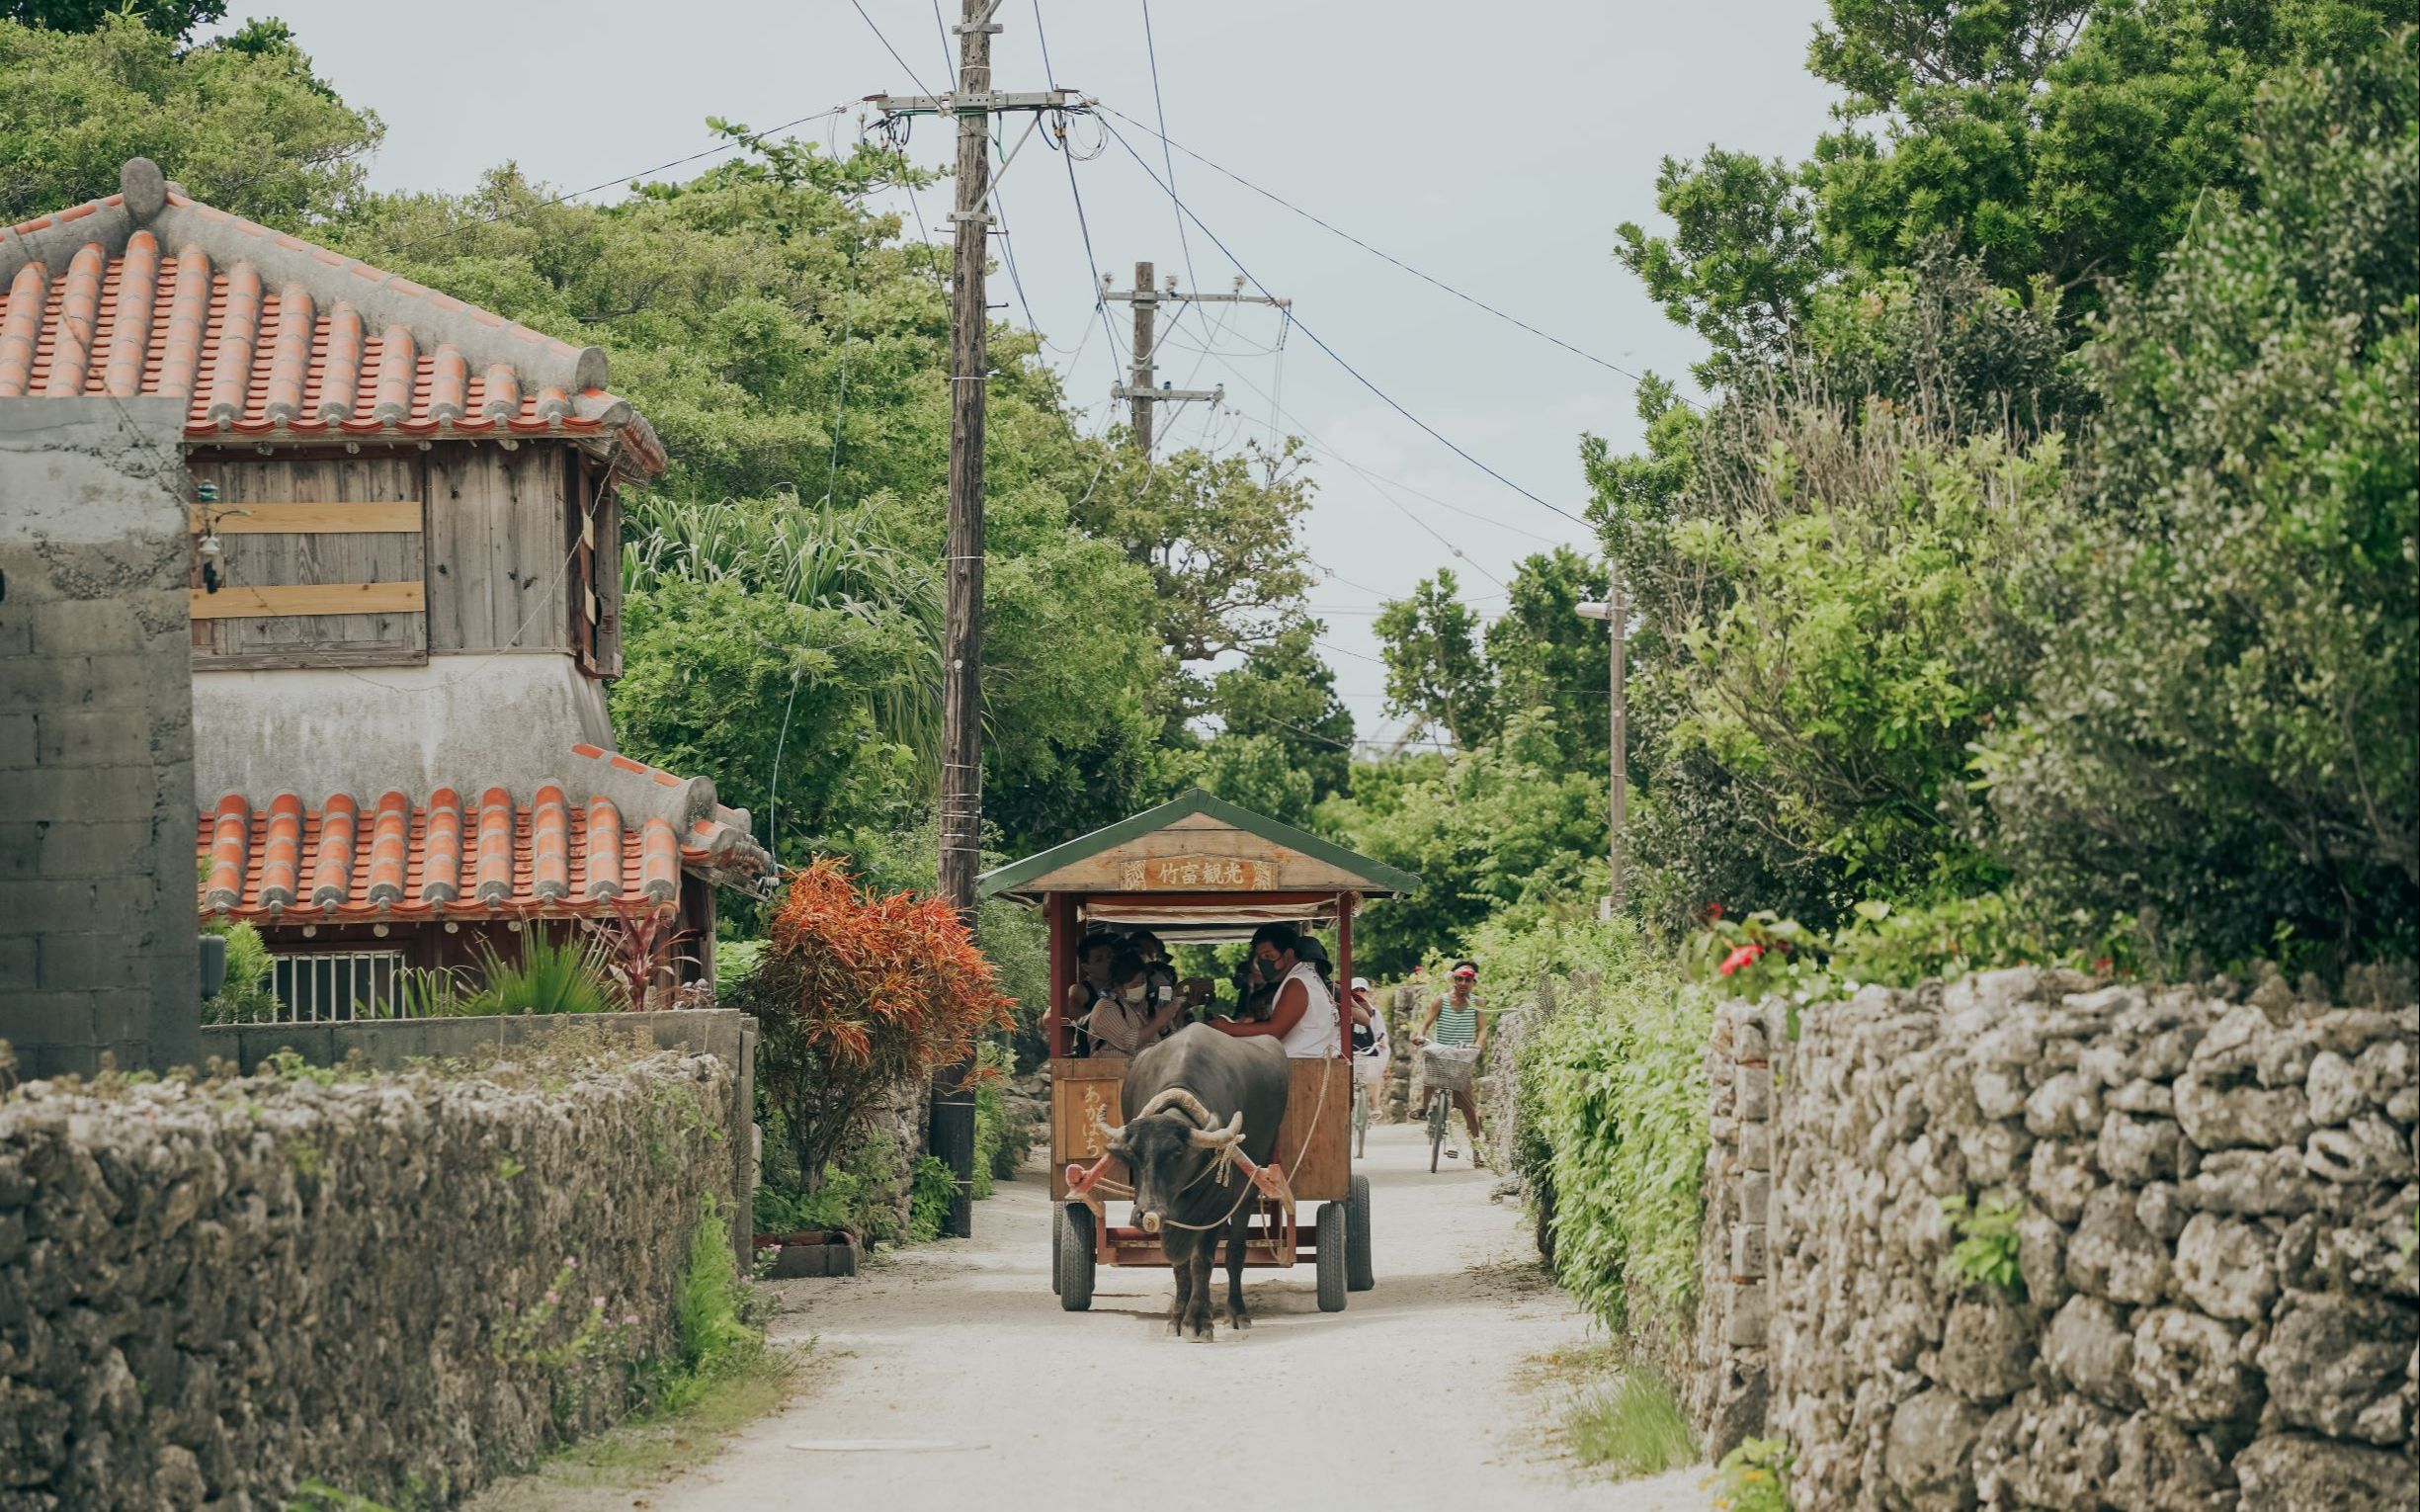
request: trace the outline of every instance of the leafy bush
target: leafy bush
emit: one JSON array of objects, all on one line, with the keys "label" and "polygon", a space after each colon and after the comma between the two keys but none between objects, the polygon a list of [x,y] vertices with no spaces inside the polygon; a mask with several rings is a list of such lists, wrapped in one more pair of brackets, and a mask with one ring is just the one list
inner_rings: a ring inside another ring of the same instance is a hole
[{"label": "leafy bush", "polygon": [[273,1021],[278,1017],[279,1002],[269,985],[274,961],[257,928],[246,922],[212,922],[205,931],[222,934],[226,940],[226,973],[221,989],[204,1004],[202,1019],[207,1025]]},{"label": "leafy bush", "polygon": [[946,901],[898,893],[882,896],[861,892],[838,864],[825,858],[794,875],[773,921],[767,951],[738,996],[764,1027],[757,1064],[760,1111],[780,1114],[765,1120],[769,1135],[778,1130],[792,1146],[787,1156],[800,1172],[821,1171],[837,1157],[866,1112],[892,1086],[928,1077],[935,1068],[971,1057],[981,1035],[1007,1027],[1011,1018],[988,966]]},{"label": "leafy bush", "polygon": [[707,1386],[753,1361],[763,1349],[764,1333],[748,1317],[747,1298],[734,1270],[731,1234],[718,1200],[709,1194],[703,1214],[691,1237],[688,1258],[674,1294],[674,1315],[680,1369],[662,1387],[658,1405],[675,1412],[689,1405]]},{"label": "leafy bush", "polygon": [[928,1242],[939,1237],[956,1195],[956,1179],[948,1164],[936,1156],[925,1154],[916,1158],[910,1192],[910,1212],[907,1238],[912,1243]]},{"label": "leafy bush", "polygon": [[1527,1047],[1521,1071],[1531,1099],[1552,1192],[1555,1270],[1571,1294],[1611,1328],[1626,1326],[1633,1300],[1649,1302],[1666,1320],[1687,1318],[1696,1300],[1695,1248],[1702,1219],[1701,1175],[1709,1143],[1709,1090],[1704,1058],[1712,1017],[1712,993],[1681,982],[1670,966],[1637,950],[1591,986],[1567,985],[1568,1003]]},{"label": "leafy bush", "polygon": [[2018,1223],[2024,1213],[2024,1204],[1989,1196],[1972,1205],[1963,1197],[1943,1198],[1940,1209],[1958,1239],[1941,1267],[1945,1278],[1991,1286],[2022,1301],[2026,1293],[2019,1265]]},{"label": "leafy bush", "polygon": [[1722,1459],[1709,1483],[1713,1492],[1713,1512],[1791,1512],[1788,1475],[1794,1458],[1786,1443],[1777,1439],[1747,1438]]}]

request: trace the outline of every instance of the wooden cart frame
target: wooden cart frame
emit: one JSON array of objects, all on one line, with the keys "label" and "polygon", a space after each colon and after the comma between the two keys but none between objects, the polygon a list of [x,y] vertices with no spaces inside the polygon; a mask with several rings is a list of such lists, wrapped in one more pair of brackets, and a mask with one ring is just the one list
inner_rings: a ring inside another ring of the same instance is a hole
[{"label": "wooden cart frame", "polygon": [[[1335,936],[1334,966],[1340,986],[1352,980],[1352,918],[1364,900],[1399,895],[1418,886],[1418,878],[1198,791],[985,876],[981,891],[1042,907],[1047,923],[1051,991],[1047,1028],[1051,1075],[1050,1175],[1053,1203],[1054,1287],[1069,1311],[1089,1306],[1094,1266],[1165,1266],[1157,1236],[1108,1220],[1107,1205],[1088,1190],[1070,1190],[1070,1167],[1105,1157],[1094,1112],[1113,1125],[1122,1122],[1123,1056],[1073,1057],[1064,1008],[1082,939],[1093,925],[1148,929],[1170,945],[1240,940],[1264,923],[1283,922]],[[1315,1223],[1300,1226],[1286,1203],[1257,1198],[1246,1246],[1247,1266],[1288,1268],[1306,1260],[1318,1266],[1321,1308],[1339,1310],[1347,1291],[1371,1286],[1369,1183],[1351,1170],[1351,1023],[1340,999],[1338,1056],[1290,1061],[1292,1083],[1274,1156],[1293,1200],[1321,1204]],[[1124,1185],[1127,1175],[1114,1158],[1104,1174]]]}]

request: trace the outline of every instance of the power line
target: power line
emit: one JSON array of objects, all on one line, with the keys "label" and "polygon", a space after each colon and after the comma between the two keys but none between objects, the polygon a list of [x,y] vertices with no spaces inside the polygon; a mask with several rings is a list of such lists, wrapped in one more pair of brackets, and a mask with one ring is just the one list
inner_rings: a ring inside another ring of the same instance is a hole
[{"label": "power line", "polygon": [[[1095,311],[1108,338],[1114,373],[1122,373],[1125,366],[1103,294],[1103,282],[1073,165],[1075,159],[1065,132],[1065,114],[1052,123],[1049,143],[1062,159],[1091,278],[1090,290]],[[1031,0],[1037,35],[1044,67],[1046,86],[1055,91],[1057,87],[1039,0]],[[1101,473],[1097,469],[1094,480],[1096,486]]]},{"label": "power line", "polygon": [[1201,287],[1191,260],[1182,208],[1175,196],[1173,166],[1165,134],[1165,112],[1157,63],[1149,0],[1143,0],[1140,6],[1156,114],[1158,118],[1168,189],[1180,238],[1180,246],[1186,267],[1188,285],[1197,290]]},{"label": "power line", "polygon": [[[1359,475],[1383,494],[1380,484],[1388,484],[1454,513],[1463,515],[1495,529],[1522,536],[1548,546],[1565,546],[1561,542],[1455,504],[1396,479],[1379,474],[1352,461],[1319,436],[1291,411],[1284,410],[1273,393],[1260,387],[1241,370],[1221,356],[1220,364],[1237,381],[1272,403],[1273,412],[1281,415],[1299,436],[1335,462]],[[1459,548],[1454,548],[1456,556],[1467,560]]]},{"label": "power line", "polygon": [[926,86],[911,66],[892,44],[859,0],[851,0],[853,7],[873,32],[885,50],[902,69],[906,71],[911,82],[915,84],[920,94],[931,95],[935,93]]},{"label": "power line", "polygon": [[[1406,263],[1296,205],[1165,136],[1163,117],[1160,129],[1153,132],[1163,142],[1163,148],[1186,151],[1188,156],[1238,184],[1394,267],[1497,318],[1501,319],[1573,355],[1636,382],[1647,381],[1641,376],[1576,346]],[[1146,131],[1154,128],[1105,104],[1099,107]],[[1675,395],[1695,409],[1696,403],[1683,396]]]},{"label": "power line", "polygon": [[[1534,503],[1577,525],[1587,526],[1587,520],[1546,500],[1493,468],[1411,412],[1347,360],[1296,315],[1293,322],[1320,350],[1395,412],[1473,466]],[[1105,128],[1154,182],[1167,191],[1185,216],[1191,219],[1264,295],[1271,294],[1219,237],[1176,194],[1173,187],[1162,181],[1123,133],[1104,122]]]}]

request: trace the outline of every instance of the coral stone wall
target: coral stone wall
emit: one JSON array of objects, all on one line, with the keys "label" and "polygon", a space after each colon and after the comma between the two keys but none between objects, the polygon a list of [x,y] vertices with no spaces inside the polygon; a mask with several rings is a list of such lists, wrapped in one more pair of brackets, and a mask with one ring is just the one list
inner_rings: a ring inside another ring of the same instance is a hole
[{"label": "coral stone wall", "polygon": [[[1701,1405],[1771,1389],[1761,1431],[1786,1438],[1796,1457],[1793,1487],[1799,1507],[2410,1508],[2420,1496],[2420,1261],[2415,1261],[2420,1021],[2408,984],[2357,979],[2345,1007],[2269,975],[2258,983],[2142,989],[2026,968],[1803,1008],[1794,1045],[1770,1047],[1778,1008],[1732,1010],[1727,1116],[1731,1165],[1710,1188],[1710,1207],[1735,1218],[1727,1244],[1709,1244],[1708,1296],[1721,1299],[1700,1358],[1741,1378],[1700,1391]],[[1944,1272],[1957,1238],[1944,1199],[2013,1204],[2014,1288]]]},{"label": "coral stone wall", "polygon": [[672,1301],[708,1194],[731,1189],[730,1067],[714,1056],[593,1047],[582,1052],[526,1050],[473,1074],[328,1075],[297,1071],[215,1081],[31,1083],[0,1106],[0,1510],[274,1509],[308,1478],[386,1501],[444,1505],[493,1472],[625,1409],[634,1368],[675,1348]]}]

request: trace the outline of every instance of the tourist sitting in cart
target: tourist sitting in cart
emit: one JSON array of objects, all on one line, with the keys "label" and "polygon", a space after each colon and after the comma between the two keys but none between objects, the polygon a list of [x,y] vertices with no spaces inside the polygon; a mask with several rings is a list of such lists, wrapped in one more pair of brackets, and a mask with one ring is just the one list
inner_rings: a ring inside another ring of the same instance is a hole
[{"label": "tourist sitting in cart", "polygon": [[1077,979],[1069,984],[1064,1005],[1064,1020],[1076,1028],[1071,1050],[1079,1056],[1091,1053],[1091,1048],[1081,1026],[1096,1004],[1112,995],[1111,968],[1119,944],[1116,935],[1099,931],[1086,937],[1079,948]]},{"label": "tourist sitting in cart", "polygon": [[1147,962],[1129,946],[1119,946],[1113,955],[1108,974],[1112,989],[1094,1004],[1085,1028],[1097,1052],[1130,1056],[1167,1036],[1184,1020],[1184,1006],[1173,991],[1173,972],[1156,977]]},{"label": "tourist sitting in cart", "polygon": [[1301,956],[1302,938],[1291,924],[1273,923],[1259,927],[1250,946],[1263,979],[1279,983],[1267,1020],[1238,1019],[1213,1021],[1213,1027],[1233,1037],[1270,1036],[1277,1038],[1290,1058],[1324,1058],[1339,1054],[1340,1035],[1337,1005],[1314,964]]}]

